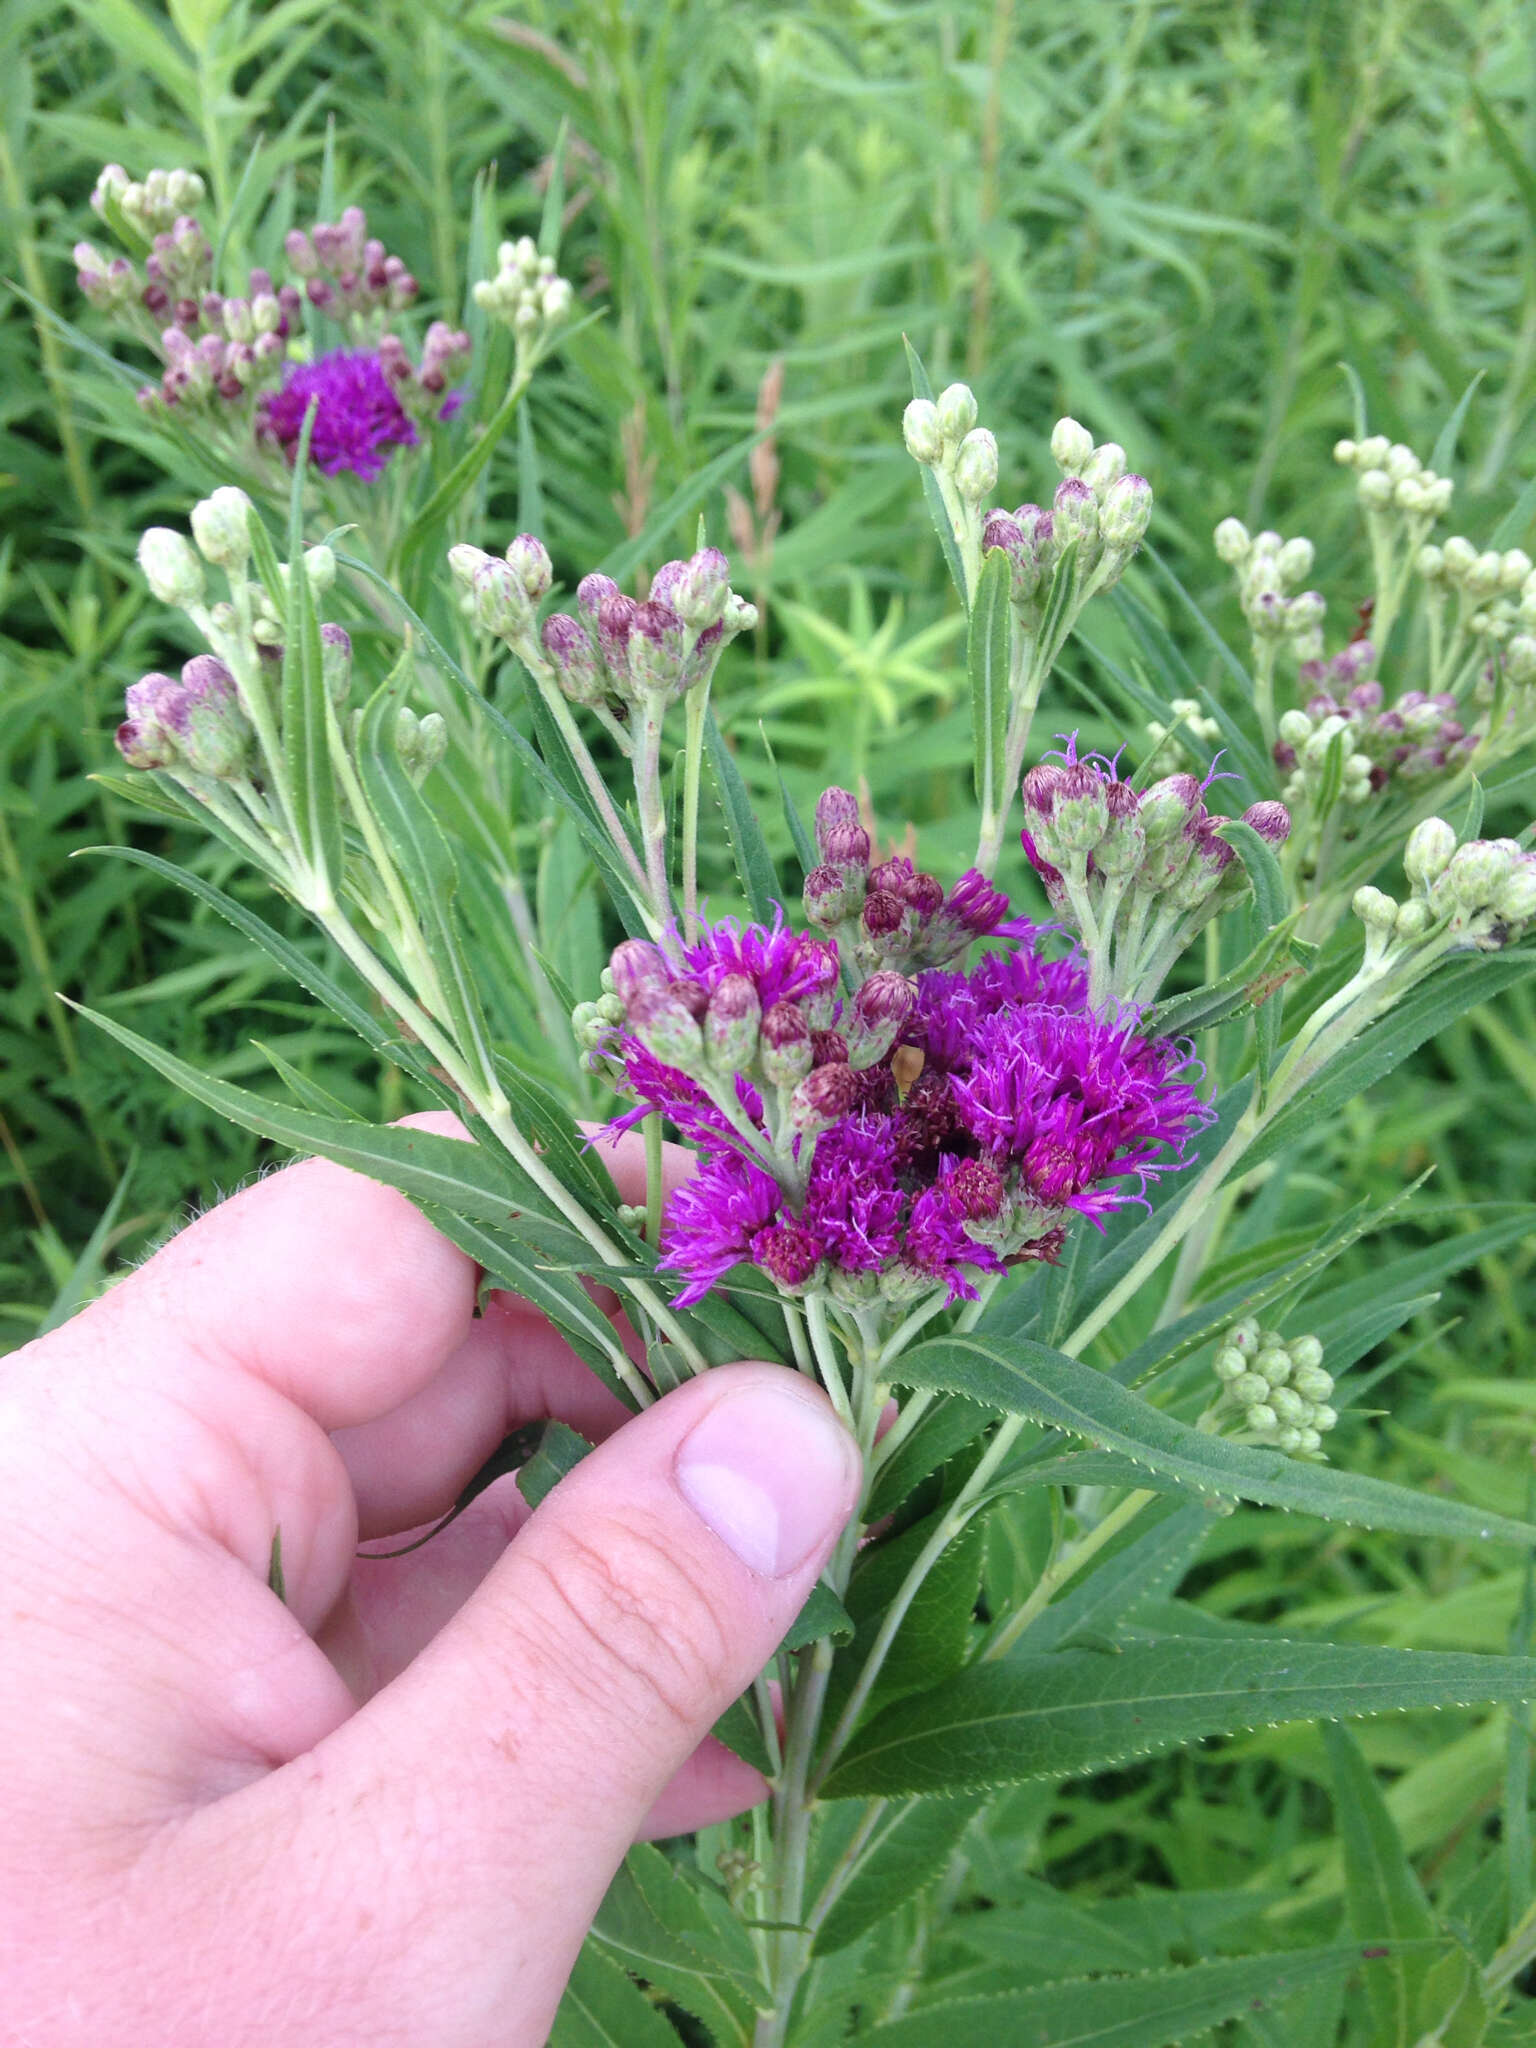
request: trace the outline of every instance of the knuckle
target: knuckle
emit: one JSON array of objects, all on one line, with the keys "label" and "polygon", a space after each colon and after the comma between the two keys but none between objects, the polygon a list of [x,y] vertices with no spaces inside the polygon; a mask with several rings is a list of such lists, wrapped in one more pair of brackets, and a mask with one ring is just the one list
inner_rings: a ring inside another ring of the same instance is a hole
[{"label": "knuckle", "polygon": [[711,1716],[714,1702],[731,1690],[733,1660],[726,1628],[707,1587],[687,1556],[670,1549],[656,1531],[608,1520],[580,1532],[566,1531],[557,1556],[536,1560],[548,1596],[558,1604],[560,1624],[555,1633],[563,1683],[577,1685],[610,1709],[620,1697],[625,1710],[657,1725],[666,1734],[694,1729],[702,1714]]}]

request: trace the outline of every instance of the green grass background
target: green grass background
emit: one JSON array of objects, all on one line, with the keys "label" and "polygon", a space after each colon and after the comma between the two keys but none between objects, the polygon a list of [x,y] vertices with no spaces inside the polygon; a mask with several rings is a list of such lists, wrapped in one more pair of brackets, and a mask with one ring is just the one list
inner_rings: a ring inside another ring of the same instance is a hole
[{"label": "green grass background", "polygon": [[[700,501],[765,607],[765,630],[722,670],[718,702],[748,766],[760,722],[804,786],[865,774],[884,822],[926,824],[937,859],[958,855],[968,759],[956,615],[898,431],[909,332],[938,382],[967,375],[1001,441],[1008,503],[1045,490],[1050,423],[1064,411],[1122,443],[1158,492],[1155,536],[1192,589],[1238,630],[1208,534],[1229,511],[1314,538],[1336,619],[1364,592],[1347,482],[1328,457],[1351,412],[1341,359],[1359,371],[1376,429],[1427,448],[1472,378],[1482,378],[1461,438],[1455,530],[1491,531],[1536,469],[1536,17],[1516,0],[1191,0],[798,0],[460,5],[282,0],[274,7],[2,0],[0,20],[0,234],[10,293],[0,303],[0,1340],[18,1343],[76,1303],[119,1263],[262,1164],[260,1147],[164,1089],[59,1001],[77,995],[221,1075],[270,1084],[257,1036],[371,1113],[407,1108],[397,1088],[215,919],[139,871],[79,851],[130,839],[227,874],[223,855],[130,815],[88,776],[106,764],[123,686],[170,652],[131,562],[144,523],[179,522],[212,473],[166,478],[134,445],[134,411],[49,319],[49,309],[106,338],[76,301],[69,247],[97,227],[85,202],[99,164],[193,164],[227,200],[261,135],[256,197],[312,210],[329,123],[338,183],[450,314],[462,307],[473,179],[491,161],[501,230],[536,228],[549,152],[569,122],[567,273],[606,312],[539,382],[523,432],[494,469],[490,545],[534,525],[569,576],[604,555],[720,457],[719,483],[687,499],[666,551],[689,542]],[[1337,1875],[1320,1749],[1303,1728],[1127,1773],[1042,1809],[1033,1791],[999,1809],[1012,1863],[1098,1894],[1142,1877],[1202,1889]],[[1406,1240],[1469,1229],[1536,1182],[1536,1004],[1527,988],[1469,1019],[1311,1143],[1267,1228],[1307,1228],[1433,1164],[1432,1205]],[[1532,1246],[1479,1261],[1381,1357],[1380,1414],[1339,1455],[1520,1512],[1530,1474]],[[1210,1611],[1373,1640],[1497,1650],[1515,1622],[1521,1575],[1499,1562],[1239,1513],[1208,1547],[1197,1592]],[[1501,1724],[1381,1722],[1366,1733],[1409,1846],[1442,1889],[1480,1871],[1505,1780]],[[1041,716],[1046,730],[1082,719],[1065,686]],[[766,387],[775,433],[748,460]]]}]

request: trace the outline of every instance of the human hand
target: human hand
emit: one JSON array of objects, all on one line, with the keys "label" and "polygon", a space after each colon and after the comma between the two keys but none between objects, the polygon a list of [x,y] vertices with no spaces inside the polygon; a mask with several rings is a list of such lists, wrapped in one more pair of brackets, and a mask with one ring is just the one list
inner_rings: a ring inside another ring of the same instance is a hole
[{"label": "human hand", "polygon": [[[542,2040],[588,1923],[632,1838],[699,1827],[753,1802],[762,1782],[706,1732],[766,1661],[809,1591],[857,1497],[857,1453],[818,1389],[779,1366],[713,1370],[630,1418],[527,1304],[498,1295],[475,1320],[476,1269],[399,1196],[343,1169],[312,1161],[265,1179],[203,1217],[90,1309],[0,1366],[0,2039],[10,2048],[382,2048],[531,2048]],[[530,1517],[510,1481],[499,1481],[424,1549],[390,1563],[355,1562],[358,1541],[393,1536],[439,1516],[506,1433],[550,1414],[603,1441]],[[621,1198],[640,1196],[638,1147],[615,1157]],[[266,1585],[272,1539],[280,1528],[287,1605]]]}]

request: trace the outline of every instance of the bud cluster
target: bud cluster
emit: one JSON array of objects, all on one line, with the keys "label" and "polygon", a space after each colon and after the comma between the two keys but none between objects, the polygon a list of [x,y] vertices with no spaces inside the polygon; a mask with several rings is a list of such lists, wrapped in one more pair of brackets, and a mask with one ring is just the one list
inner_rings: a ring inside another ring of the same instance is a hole
[{"label": "bud cluster", "polygon": [[[1106,760],[1077,757],[1074,736],[1059,760],[1038,763],[1023,776],[1024,849],[1046,887],[1052,909],[1077,923],[1092,964],[1090,998],[1095,1004],[1113,996],[1150,1003],[1172,963],[1212,917],[1247,893],[1247,872],[1220,828],[1232,820],[1207,810],[1204,785],[1191,774],[1175,772],[1139,792]],[[1266,801],[1251,805],[1241,819],[1273,847],[1284,843],[1291,828],[1285,805]]]},{"label": "bud cluster", "polygon": [[1230,1328],[1217,1348],[1212,1368],[1223,1389],[1223,1399],[1242,1411],[1245,1433],[1284,1452],[1315,1457],[1320,1453],[1323,1436],[1335,1427],[1339,1415],[1329,1403],[1335,1382],[1322,1365],[1323,1347],[1314,1334],[1288,1339],[1273,1331],[1261,1330],[1255,1320],[1247,1317]]},{"label": "bud cluster", "polygon": [[[185,663],[178,679],[152,672],[128,689],[125,718],[115,737],[128,765],[231,781],[249,780],[256,774],[255,734],[248,691],[254,678],[265,696],[280,704],[285,625],[277,607],[284,603],[289,565],[277,565],[284,589],[274,595],[250,576],[252,504],[243,489],[225,485],[192,508],[190,541],[175,529],[153,527],[142,533],[138,564],[155,599],[185,612],[213,650]],[[344,706],[351,688],[351,638],[339,624],[325,622],[319,628],[323,683],[333,703]],[[447,738],[441,717],[401,717],[401,756],[410,770],[423,774],[441,758]],[[317,598],[333,586],[338,568],[332,550],[322,543],[305,550],[306,585]],[[208,585],[208,569],[222,570],[229,596],[215,601]]]},{"label": "bud cluster", "polygon": [[1422,949],[1430,959],[1450,949],[1498,950],[1523,938],[1536,921],[1536,855],[1511,838],[1470,840],[1458,847],[1454,828],[1441,818],[1427,818],[1412,830],[1405,849],[1404,869],[1412,894],[1401,904],[1378,887],[1361,888],[1353,898],[1354,911],[1366,928],[1366,967],[1378,967]]},{"label": "bud cluster", "polygon": [[1152,763],[1171,771],[1179,766],[1183,758],[1194,755],[1196,742],[1208,747],[1220,739],[1221,729],[1217,720],[1203,713],[1199,700],[1188,698],[1170,699],[1168,721],[1149,721],[1145,729],[1152,744],[1149,758]]},{"label": "bud cluster", "polygon": [[[730,563],[720,550],[706,547],[689,558],[665,562],[652,579],[649,596],[644,602],[622,592],[612,578],[594,571],[577,585],[575,614],[552,613],[543,621],[539,636],[545,658],[563,695],[574,703],[604,708],[623,718],[637,705],[666,706],[709,680],[726,644],[757,625],[757,609],[730,588]],[[524,609],[499,603],[503,577],[496,568],[495,623],[487,616],[477,580],[487,573],[471,561],[480,551],[456,547],[448,558],[460,583],[473,585],[476,621],[524,650],[532,623],[532,606],[549,586],[548,556],[531,536],[512,544],[528,550],[520,580],[526,593]]]},{"label": "bud cluster", "polygon": [[381,368],[405,410],[418,421],[451,416],[446,404],[452,404],[450,385],[472,350],[469,334],[440,320],[429,324],[419,362],[413,362],[405,344],[397,335],[386,333],[379,340],[376,353]]},{"label": "bud cluster", "polygon": [[541,255],[532,239],[526,236],[499,245],[496,274],[473,285],[473,299],[480,309],[512,330],[520,349],[541,353],[555,330],[570,316],[574,293],[569,281],[558,275],[554,258]]},{"label": "bud cluster", "polygon": [[978,407],[973,391],[961,382],[947,387],[935,402],[917,397],[908,404],[903,417],[903,434],[908,453],[923,466],[943,471],[964,503],[974,510],[994,491],[998,475],[998,447],[992,432],[977,425]]},{"label": "bud cluster", "polygon": [[316,310],[360,332],[364,324],[412,305],[420,286],[401,258],[387,252],[381,240],[368,236],[365,210],[355,205],[346,207],[336,223],[318,221],[307,231],[296,227],[285,236],[284,249],[290,268],[302,282],[304,293]]},{"label": "bud cluster", "polygon": [[1001,549],[1009,560],[1012,603],[1025,618],[1033,620],[1043,609],[1058,561],[1071,543],[1076,542],[1075,575],[1084,595],[1111,587],[1120,578],[1145,534],[1152,510],[1152,490],[1144,477],[1126,472],[1124,451],[1114,442],[1095,445],[1088,430],[1072,419],[1058,421],[1050,444],[1062,476],[1049,507],[1026,503],[1014,511],[994,510],[987,515],[982,534],[983,550]]},{"label": "bud cluster", "polygon": [[1304,587],[1314,567],[1314,545],[1301,535],[1288,540],[1270,529],[1251,536],[1241,521],[1228,517],[1217,526],[1214,536],[1217,555],[1234,570],[1241,607],[1256,643],[1285,644],[1299,662],[1320,657],[1325,601],[1318,591]]},{"label": "bud cluster", "polygon": [[1448,511],[1455,490],[1451,479],[1437,475],[1406,444],[1390,444],[1385,436],[1376,435],[1357,440],[1348,437],[1337,442],[1333,451],[1336,462],[1355,471],[1357,498],[1368,515],[1394,512],[1426,528]]},{"label": "bud cluster", "polygon": [[1330,660],[1302,665],[1301,680],[1315,687],[1305,706],[1281,714],[1274,756],[1277,765],[1289,778],[1282,792],[1287,804],[1318,803],[1328,776],[1329,755],[1337,743],[1341,762],[1340,801],[1357,806],[1393,787],[1420,788],[1439,777],[1456,775],[1479,747],[1481,734],[1462,723],[1463,709],[1449,692],[1408,691],[1388,705],[1381,683],[1373,678],[1377,652],[1368,640],[1353,641]]},{"label": "bud cluster", "polygon": [[1008,902],[977,870],[968,870],[948,892],[936,876],[917,869],[909,858],[897,856],[872,864],[872,841],[862,823],[857,800],[848,790],[829,788],[818,799],[815,821],[819,860],[806,876],[803,901],[808,923],[837,941],[842,956],[866,973],[895,970],[905,974],[948,965],[965,953],[975,940],[993,934],[1007,914]]},{"label": "bud cluster", "polygon": [[142,181],[133,181],[122,166],[112,162],[101,169],[90,197],[91,210],[117,233],[126,228],[146,245],[202,203],[206,190],[202,177],[187,168],[151,169]]}]

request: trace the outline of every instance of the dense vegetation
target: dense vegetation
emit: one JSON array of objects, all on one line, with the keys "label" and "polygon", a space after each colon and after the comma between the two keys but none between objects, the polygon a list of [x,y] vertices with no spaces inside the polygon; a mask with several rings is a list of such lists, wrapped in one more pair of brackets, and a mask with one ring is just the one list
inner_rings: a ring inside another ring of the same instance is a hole
[{"label": "dense vegetation", "polygon": [[[764,617],[721,666],[714,702],[728,734],[765,735],[796,794],[863,777],[882,821],[920,826],[934,865],[960,866],[970,761],[962,625],[894,423],[910,392],[902,334],[920,347],[936,384],[966,376],[1014,474],[1043,474],[1052,421],[1073,413],[1155,481],[1160,552],[1241,645],[1237,608],[1209,532],[1228,513],[1312,538],[1337,611],[1367,586],[1348,480],[1328,453],[1353,420],[1350,364],[1376,430],[1428,453],[1460,402],[1456,529],[1536,547],[1536,38],[1515,0],[1458,9],[1397,0],[1287,8],[1206,4],[705,5],[333,6],[178,0],[168,21],[129,0],[85,0],[69,11],[11,0],[1,8],[0,182],[15,290],[0,326],[0,868],[11,907],[0,1018],[0,1322],[13,1343],[55,1320],[198,1205],[261,1166],[266,1154],[69,1013],[79,997],[213,1074],[277,1093],[263,1045],[369,1116],[411,1107],[403,1082],[340,1033],[220,919],[135,866],[76,853],[114,841],[173,853],[237,892],[249,886],[225,852],[131,810],[103,771],[124,685],[171,651],[131,563],[138,532],[224,480],[189,443],[168,477],[68,261],[103,161],[194,166],[247,239],[338,194],[357,202],[452,317],[496,236],[535,230],[564,125],[565,273],[603,311],[544,373],[486,484],[485,536],[540,530],[567,580],[601,560],[649,567],[691,544],[701,511]],[[1074,1783],[1026,1785],[933,1853],[934,1886],[901,1910],[960,1991],[991,1990],[998,1953],[1037,1952],[1040,1976],[1331,1940],[1347,1887],[1356,1933],[1413,1933],[1419,1887],[1503,1988],[1536,1954],[1524,1917],[1532,1896],[1526,1739],[1519,1711],[1384,1717],[1359,1729],[1364,1757],[1302,1723]],[[1362,1202],[1379,1207],[1432,1167],[1412,1207],[1333,1276],[1368,1293],[1383,1258],[1423,1252],[1422,1308],[1368,1359],[1373,1394],[1339,1438],[1336,1463],[1527,1515],[1536,1256],[1520,1210],[1536,1167],[1536,998],[1525,984],[1459,1021],[1388,1083],[1297,1141],[1200,1281],[1207,1296],[1236,1281],[1257,1244],[1304,1246]],[[1529,1640],[1529,1577],[1507,1552],[1346,1530],[1244,1507],[1211,1530],[1181,1591],[1180,1629],[1275,1621],[1303,1640],[1493,1651]],[[566,978],[590,986],[603,938],[580,856],[531,803],[514,825],[542,922],[564,932]],[[1248,2048],[1335,2039],[1344,1992],[1332,1978],[1229,2036]],[[1118,745],[1091,663],[1079,649],[1042,721]],[[989,1523],[986,1587],[1003,1604],[1044,1537],[1025,1511]],[[1390,1926],[1375,1927],[1358,1845],[1368,1835],[1388,1870]],[[1532,781],[1505,786],[1485,830],[1518,832],[1530,819]],[[1350,2041],[1418,2041],[1362,1997]],[[1168,628],[1200,674],[1213,657],[1177,608]],[[1154,1590],[1138,1625],[1154,1633],[1178,1582]],[[1513,2007],[1487,2040],[1536,2039]],[[1131,582],[1158,609],[1167,593],[1140,567]]]}]

